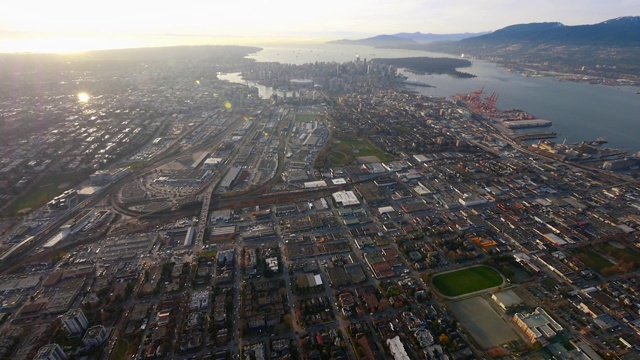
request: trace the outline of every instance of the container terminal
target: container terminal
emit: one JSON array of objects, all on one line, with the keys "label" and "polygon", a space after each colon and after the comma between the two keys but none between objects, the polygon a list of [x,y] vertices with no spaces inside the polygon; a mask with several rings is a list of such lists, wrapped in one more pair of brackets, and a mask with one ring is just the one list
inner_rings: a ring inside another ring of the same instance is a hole
[{"label": "container terminal", "polygon": [[519,129],[539,127],[547,127],[552,125],[551,121],[542,119],[538,119],[533,115],[522,110],[516,109],[501,110],[497,109],[495,105],[499,97],[498,93],[494,92],[489,96],[483,99],[482,95],[484,91],[484,87],[471,93],[463,94],[457,94],[451,97],[459,105],[465,106],[472,112],[500,123],[506,128],[511,129]]}]

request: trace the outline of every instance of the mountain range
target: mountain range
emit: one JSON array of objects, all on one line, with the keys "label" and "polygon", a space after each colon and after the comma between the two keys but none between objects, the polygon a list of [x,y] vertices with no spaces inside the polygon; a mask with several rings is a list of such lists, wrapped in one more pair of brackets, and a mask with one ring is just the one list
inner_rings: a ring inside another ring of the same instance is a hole
[{"label": "mountain range", "polygon": [[404,32],[390,35],[379,35],[368,38],[356,40],[349,40],[345,39],[341,40],[331,41],[329,43],[337,44],[364,45],[378,47],[412,45],[422,44],[435,41],[453,41],[481,35],[488,34],[488,32],[476,33],[439,34],[428,33],[424,34],[419,32],[409,33]]},{"label": "mountain range", "polygon": [[[558,22],[547,22],[511,25],[486,34],[463,34],[441,35],[429,38],[435,34],[405,33],[378,36],[354,41],[342,40],[333,43],[366,45],[378,47],[398,48],[446,53],[491,60],[512,68],[524,67],[530,70],[578,75],[585,79],[623,79],[640,83],[640,20],[640,16],[627,16],[608,20],[596,24],[568,26]],[[448,36],[458,37],[457,41],[452,41]]]},{"label": "mountain range", "polygon": [[424,34],[419,32],[382,35],[356,40],[349,40],[345,39],[329,42],[336,44],[350,44],[374,46],[386,46],[401,47],[425,44],[438,48],[451,47],[463,47],[478,44],[485,44],[498,43],[502,44],[527,42],[534,43],[577,45],[601,45],[640,46],[640,16],[628,16],[608,20],[597,24],[568,26],[558,22],[548,22],[512,25],[492,32],[476,33],[436,34],[430,33]]},{"label": "mountain range", "polygon": [[467,38],[460,41],[461,46],[468,44],[522,42],[575,45],[597,45],[640,46],[640,16],[634,17],[622,17],[605,21],[597,24],[568,26],[557,22],[550,22],[512,25],[481,36]]}]

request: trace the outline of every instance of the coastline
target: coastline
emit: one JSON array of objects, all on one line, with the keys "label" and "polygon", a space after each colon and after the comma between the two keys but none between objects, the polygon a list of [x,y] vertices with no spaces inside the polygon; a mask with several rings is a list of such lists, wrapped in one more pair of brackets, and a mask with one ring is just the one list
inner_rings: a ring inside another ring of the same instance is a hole
[{"label": "coastline", "polygon": [[522,67],[515,64],[504,61],[487,59],[483,59],[483,60],[494,63],[503,67],[509,72],[518,74],[524,77],[535,78],[550,77],[561,82],[565,82],[586,83],[592,85],[602,85],[618,87],[621,86],[640,87],[640,76],[636,80],[630,79],[610,78],[591,75],[568,72],[560,72],[551,70],[522,68]]}]

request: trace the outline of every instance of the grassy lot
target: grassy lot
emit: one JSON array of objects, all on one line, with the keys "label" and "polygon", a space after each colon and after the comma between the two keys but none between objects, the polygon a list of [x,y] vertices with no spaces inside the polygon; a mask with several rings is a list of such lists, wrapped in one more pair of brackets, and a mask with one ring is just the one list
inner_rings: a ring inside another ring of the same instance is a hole
[{"label": "grassy lot", "polygon": [[120,337],[115,345],[113,354],[111,358],[118,360],[129,360],[136,351],[141,341],[142,333],[136,333],[133,338],[129,337]]},{"label": "grassy lot", "polygon": [[368,156],[375,156],[379,158],[382,162],[395,160],[392,156],[381,150],[375,147],[369,140],[349,138],[344,139],[339,139],[342,143],[349,144],[351,152],[355,157]]},{"label": "grassy lot", "polygon": [[608,260],[592,250],[587,248],[579,249],[576,255],[580,261],[581,261],[587,266],[593,269],[601,274],[603,269],[608,268],[614,265]]},{"label": "grassy lot", "polygon": [[441,294],[451,297],[458,296],[478,291],[494,287],[499,286],[503,283],[503,278],[496,270],[487,266],[476,266],[442,274],[435,275],[431,281]]},{"label": "grassy lot", "polygon": [[215,250],[210,250],[208,251],[204,251],[199,254],[199,257],[202,258],[210,258],[214,259],[216,257],[217,253],[217,251]]},{"label": "grassy lot", "polygon": [[334,151],[329,153],[328,157],[331,164],[338,165],[344,165],[346,160],[347,156],[341,152],[338,152]]},{"label": "grassy lot", "polygon": [[614,246],[608,243],[602,243],[597,246],[606,254],[618,260],[627,261],[632,261],[637,264],[640,264],[640,253],[626,246],[624,246],[621,248]]},{"label": "grassy lot", "polygon": [[131,171],[136,171],[140,169],[146,165],[147,163],[147,161],[138,161],[136,162],[135,162],[128,164],[128,168],[129,167]]},{"label": "grassy lot", "polygon": [[376,156],[380,161],[385,162],[391,161],[396,158],[376,147],[369,141],[365,139],[359,139],[351,137],[340,137],[331,139],[316,160],[315,166],[319,168],[325,168],[335,166],[353,165],[357,163],[356,159],[359,157],[372,156]]},{"label": "grassy lot", "polygon": [[607,257],[616,263],[597,271],[599,271],[603,276],[608,276],[619,273],[627,273],[635,270],[640,262],[640,253],[633,249],[625,245],[621,244],[615,246],[610,243],[604,243],[596,245],[597,251],[604,255],[601,257]]},{"label": "grassy lot", "polygon": [[592,248],[585,248],[577,249],[573,251],[576,257],[586,265],[604,276],[608,276],[621,273],[626,273],[635,270],[640,262],[640,253],[632,248],[622,244],[615,246],[610,243],[601,243]]},{"label": "grassy lot", "polygon": [[367,140],[363,139],[347,138],[340,138],[331,144],[331,150],[328,155],[329,160],[331,161],[332,165],[339,166],[354,163],[357,157],[370,156],[375,156],[383,162],[393,160],[394,158],[385,152],[377,148]]},{"label": "grassy lot", "polygon": [[401,133],[408,133],[412,130],[411,129],[405,126],[397,126],[396,125],[395,130]]},{"label": "grassy lot", "polygon": [[24,194],[15,201],[5,210],[4,215],[11,216],[17,214],[17,212],[23,209],[30,208],[33,210],[37,209],[44,205],[53,198],[68,189],[76,185],[86,178],[86,175],[79,173],[60,173],[58,174],[48,174],[38,181]]},{"label": "grassy lot", "polygon": [[127,359],[127,354],[129,345],[126,340],[119,339],[116,345],[114,350],[113,357],[115,359]]}]

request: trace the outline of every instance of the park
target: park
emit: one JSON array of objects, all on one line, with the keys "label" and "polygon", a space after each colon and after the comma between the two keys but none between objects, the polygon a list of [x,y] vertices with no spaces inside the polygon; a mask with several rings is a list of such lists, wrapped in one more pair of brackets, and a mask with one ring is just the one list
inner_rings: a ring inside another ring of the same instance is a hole
[{"label": "park", "polygon": [[435,275],[432,279],[432,283],[441,294],[447,297],[456,297],[499,286],[503,284],[504,280],[501,274],[496,270],[488,266],[480,265]]}]

